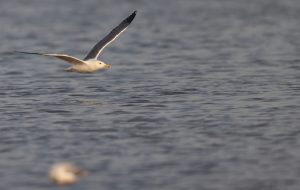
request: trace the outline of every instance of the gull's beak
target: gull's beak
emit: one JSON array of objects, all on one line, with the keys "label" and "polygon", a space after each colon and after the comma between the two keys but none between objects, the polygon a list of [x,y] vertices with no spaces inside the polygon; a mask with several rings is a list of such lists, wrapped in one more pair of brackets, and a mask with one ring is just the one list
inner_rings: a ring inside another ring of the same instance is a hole
[{"label": "gull's beak", "polygon": [[109,64],[105,64],[105,69],[107,69],[111,68],[111,65]]}]

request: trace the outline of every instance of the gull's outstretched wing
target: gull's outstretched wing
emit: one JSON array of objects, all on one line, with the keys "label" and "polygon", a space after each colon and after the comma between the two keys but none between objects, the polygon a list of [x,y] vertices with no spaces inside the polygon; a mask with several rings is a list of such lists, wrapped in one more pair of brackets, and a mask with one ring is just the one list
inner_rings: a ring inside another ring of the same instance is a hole
[{"label": "gull's outstretched wing", "polygon": [[97,59],[97,58],[102,50],[109,44],[113,41],[125,30],[135,17],[137,11],[134,11],[132,14],[125,19],[116,27],[106,36],[100,41],[96,44],[84,59],[84,60],[93,59]]},{"label": "gull's outstretched wing", "polygon": [[30,52],[17,51],[17,53],[30,54],[40,55],[47,56],[55,57],[59,59],[63,60],[71,64],[78,65],[83,64],[87,64],[82,60],[77,58],[69,55],[63,54],[49,54],[45,53],[47,54],[42,53]]}]

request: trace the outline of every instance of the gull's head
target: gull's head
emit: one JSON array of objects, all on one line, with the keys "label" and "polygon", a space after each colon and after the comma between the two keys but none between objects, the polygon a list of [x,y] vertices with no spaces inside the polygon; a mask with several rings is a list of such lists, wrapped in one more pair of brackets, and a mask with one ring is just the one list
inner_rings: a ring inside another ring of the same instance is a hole
[{"label": "gull's head", "polygon": [[101,61],[98,61],[98,69],[106,69],[106,70],[110,68],[112,66],[109,64],[105,63]]},{"label": "gull's head", "polygon": [[78,168],[78,167],[71,163],[65,162],[61,163],[60,163],[53,165],[49,173],[49,176],[54,183],[58,185],[70,185],[75,183],[78,181],[78,177],[81,176],[87,175],[87,172],[83,170]]}]

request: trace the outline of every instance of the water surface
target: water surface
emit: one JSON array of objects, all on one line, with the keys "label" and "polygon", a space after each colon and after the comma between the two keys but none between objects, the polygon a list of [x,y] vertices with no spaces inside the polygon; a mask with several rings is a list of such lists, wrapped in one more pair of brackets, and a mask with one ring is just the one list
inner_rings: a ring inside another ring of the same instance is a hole
[{"label": "water surface", "polygon": [[[47,177],[47,171],[53,163],[66,160],[74,162],[90,171],[91,175],[82,179],[78,184],[66,189],[132,190],[136,189],[207,190],[298,189],[300,185],[300,150],[300,90],[299,57],[300,5],[297,0],[281,1],[212,0],[160,1],[98,1],[94,0],[61,1],[14,0],[0,3],[1,46],[0,95],[0,189],[29,190],[55,189]],[[139,14],[131,25],[117,40],[104,50],[100,59],[112,65],[110,70],[89,75],[62,72],[68,65],[59,60],[18,54],[5,54],[10,51],[62,52],[83,58],[92,46],[136,8]]]}]

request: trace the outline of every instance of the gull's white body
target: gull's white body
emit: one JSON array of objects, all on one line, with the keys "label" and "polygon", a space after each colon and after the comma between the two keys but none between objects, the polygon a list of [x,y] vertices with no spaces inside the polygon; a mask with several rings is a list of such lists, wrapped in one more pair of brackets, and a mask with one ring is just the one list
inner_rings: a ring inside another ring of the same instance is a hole
[{"label": "gull's white body", "polygon": [[98,60],[92,59],[84,61],[86,63],[84,64],[77,64],[70,67],[65,70],[71,72],[86,73],[91,73],[95,72],[99,70],[106,69],[110,68],[110,65],[105,63]]},{"label": "gull's white body", "polygon": [[135,17],[136,16],[136,12],[135,10],[132,14],[125,19],[106,36],[93,47],[84,59],[80,59],[66,54],[41,53],[29,52],[20,52],[18,53],[32,54],[48,56],[55,57],[59,59],[63,60],[71,64],[73,65],[65,70],[71,72],[86,73],[91,73],[104,69],[108,69],[111,67],[110,65],[98,60],[97,59],[103,49],[109,44],[113,41],[123,32],[124,32],[129,25]]}]

